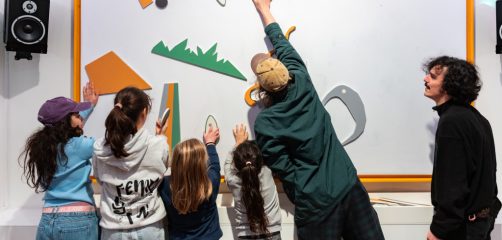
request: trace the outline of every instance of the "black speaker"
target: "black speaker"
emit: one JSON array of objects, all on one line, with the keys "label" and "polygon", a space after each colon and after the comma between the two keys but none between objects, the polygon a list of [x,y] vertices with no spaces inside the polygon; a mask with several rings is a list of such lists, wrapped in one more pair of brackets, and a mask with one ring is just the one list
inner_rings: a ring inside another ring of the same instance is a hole
[{"label": "black speaker", "polygon": [[497,54],[501,54],[502,52],[502,2],[501,0],[497,0],[496,5],[496,17],[497,37],[496,52]]},{"label": "black speaker", "polygon": [[7,51],[16,51],[16,60],[23,58],[31,59],[31,53],[47,53],[48,28],[49,18],[49,12],[50,4],[49,0],[5,0],[4,39]]}]

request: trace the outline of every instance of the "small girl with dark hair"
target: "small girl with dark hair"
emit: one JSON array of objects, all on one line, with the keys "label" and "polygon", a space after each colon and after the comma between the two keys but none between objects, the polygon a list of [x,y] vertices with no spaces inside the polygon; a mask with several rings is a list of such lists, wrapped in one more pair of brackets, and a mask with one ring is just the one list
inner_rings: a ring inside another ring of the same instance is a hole
[{"label": "small girl with dark hair", "polygon": [[94,89],[93,85],[88,83],[83,90],[83,97],[87,102],[77,103],[70,99],[63,97],[56,97],[45,102],[41,107],[38,113],[38,120],[45,126],[28,138],[24,150],[20,156],[20,160],[24,158],[23,166],[26,179],[29,186],[35,189],[35,192],[45,192],[43,213],[39,223],[36,236],[36,240],[61,239],[73,239],[77,240],[84,239],[98,239],[98,219],[94,205],[93,192],[90,179],[92,150],[94,139],[83,136],[83,126],[97,103],[99,98]]},{"label": "small girl with dark hair", "polygon": [[234,197],[234,203],[237,217],[236,218],[237,224],[236,228],[239,239],[281,239],[280,233],[281,227],[281,215],[277,192],[271,170],[264,165],[262,155],[260,150],[254,141],[249,141],[247,132],[245,126],[241,124],[237,126],[233,130],[236,146],[234,150],[225,161],[224,169],[226,182]]},{"label": "small girl with dark hair", "polygon": [[114,107],[109,114],[105,122],[106,131],[105,137],[97,140],[94,146],[93,162],[94,166],[94,175],[102,187],[100,206],[101,219],[100,224],[102,228],[101,239],[164,239],[164,230],[162,221],[165,216],[166,212],[158,193],[158,188],[166,171],[166,163],[168,156],[168,148],[166,137],[161,135],[162,127],[157,120],[156,135],[151,135],[144,126],[147,116],[151,108],[151,101],[148,95],[138,88],[128,87],[118,91],[114,100]]},{"label": "small girl with dark hair", "polygon": [[169,240],[178,240],[200,239],[209,240],[220,239],[222,236],[216,203],[216,199],[218,195],[220,183],[220,164],[215,145],[219,137],[219,129],[210,127],[208,131],[204,134],[204,143],[197,139],[189,139],[177,144],[173,151],[171,167],[171,175],[165,177],[161,189],[162,199],[167,210],[169,223]]}]

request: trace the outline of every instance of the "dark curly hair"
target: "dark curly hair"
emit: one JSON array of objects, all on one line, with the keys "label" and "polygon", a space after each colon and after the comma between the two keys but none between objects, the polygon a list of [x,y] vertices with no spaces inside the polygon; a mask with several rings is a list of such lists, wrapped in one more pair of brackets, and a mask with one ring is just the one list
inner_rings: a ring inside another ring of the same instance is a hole
[{"label": "dark curly hair", "polygon": [[59,155],[61,163],[60,164],[65,165],[67,162],[67,157],[64,150],[66,143],[73,137],[77,137],[83,135],[83,131],[80,127],[71,127],[71,118],[74,113],[70,113],[62,120],[52,126],[45,126],[34,133],[27,139],[23,152],[19,155],[19,160],[24,170],[23,174],[26,178],[27,183],[30,187],[34,188],[36,193],[46,191],[49,187],[56,171],[58,162],[57,161]]},{"label": "dark curly hair", "polygon": [[464,60],[448,56],[441,56],[429,60],[428,62],[423,65],[424,72],[429,73],[434,67],[446,68],[446,72],[444,78],[442,88],[451,98],[455,102],[468,104],[477,99],[477,97],[481,88],[481,82],[479,78],[476,66]]}]

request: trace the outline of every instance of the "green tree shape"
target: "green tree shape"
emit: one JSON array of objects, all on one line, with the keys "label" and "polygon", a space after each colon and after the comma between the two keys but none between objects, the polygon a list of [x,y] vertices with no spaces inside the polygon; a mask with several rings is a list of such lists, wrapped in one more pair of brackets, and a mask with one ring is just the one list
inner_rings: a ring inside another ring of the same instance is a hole
[{"label": "green tree shape", "polygon": [[187,47],[188,39],[184,40],[172,48],[172,50],[169,50],[168,46],[161,41],[156,45],[153,48],[151,52],[158,55],[194,65],[200,67],[204,68],[227,75],[233,77],[246,81],[245,76],[236,68],[233,65],[230,61],[223,59],[219,61],[217,59],[217,52],[216,54],[217,43],[214,44],[209,50],[204,53],[200,47],[197,47],[197,53],[195,53],[188,48]]}]

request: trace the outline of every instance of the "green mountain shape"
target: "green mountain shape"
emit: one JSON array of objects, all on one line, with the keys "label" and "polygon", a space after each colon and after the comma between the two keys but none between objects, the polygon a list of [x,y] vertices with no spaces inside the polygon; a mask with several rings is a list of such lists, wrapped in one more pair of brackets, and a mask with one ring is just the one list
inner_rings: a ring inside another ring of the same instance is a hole
[{"label": "green mountain shape", "polygon": [[153,48],[151,52],[158,55],[194,65],[200,67],[204,68],[220,73],[233,77],[246,81],[245,77],[238,69],[234,67],[232,63],[226,60],[222,59],[219,61],[217,61],[217,52],[216,54],[217,43],[214,44],[209,50],[204,53],[201,48],[197,47],[197,53],[195,53],[187,47],[188,39],[186,39],[175,46],[171,50],[161,41],[156,45]]}]

